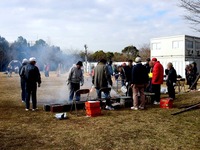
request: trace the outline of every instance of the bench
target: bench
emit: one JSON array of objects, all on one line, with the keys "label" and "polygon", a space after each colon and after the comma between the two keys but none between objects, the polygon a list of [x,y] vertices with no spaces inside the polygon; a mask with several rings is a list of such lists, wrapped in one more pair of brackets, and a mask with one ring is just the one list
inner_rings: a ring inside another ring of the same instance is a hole
[{"label": "bench", "polygon": [[150,98],[156,94],[154,93],[148,92],[144,92],[145,96],[146,104],[152,104],[152,98]]}]

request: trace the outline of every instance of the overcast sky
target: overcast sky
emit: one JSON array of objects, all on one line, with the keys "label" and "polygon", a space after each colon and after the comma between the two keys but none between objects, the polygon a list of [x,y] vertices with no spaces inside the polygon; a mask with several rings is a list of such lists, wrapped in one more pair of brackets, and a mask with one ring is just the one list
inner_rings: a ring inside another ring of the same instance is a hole
[{"label": "overcast sky", "polygon": [[177,6],[179,0],[0,0],[0,36],[5,37],[10,42],[15,41],[19,35],[27,39],[27,41],[34,41],[38,39],[43,39],[50,44],[59,46],[66,51],[70,49],[74,49],[82,50],[84,45],[87,44],[90,51],[100,50],[101,49],[107,51],[121,51],[125,46],[134,45],[139,48],[145,43],[149,43],[150,39],[155,37],[176,35],[183,34],[194,35],[198,36],[198,34],[189,27],[190,25],[182,18],[184,11]]}]

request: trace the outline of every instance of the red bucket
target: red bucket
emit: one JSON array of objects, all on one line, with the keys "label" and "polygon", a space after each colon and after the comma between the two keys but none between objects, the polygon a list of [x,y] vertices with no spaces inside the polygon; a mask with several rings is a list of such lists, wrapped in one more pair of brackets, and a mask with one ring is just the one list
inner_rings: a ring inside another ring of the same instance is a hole
[{"label": "red bucket", "polygon": [[162,108],[169,109],[173,107],[173,100],[172,100],[169,98],[164,98],[160,100],[160,108]]}]

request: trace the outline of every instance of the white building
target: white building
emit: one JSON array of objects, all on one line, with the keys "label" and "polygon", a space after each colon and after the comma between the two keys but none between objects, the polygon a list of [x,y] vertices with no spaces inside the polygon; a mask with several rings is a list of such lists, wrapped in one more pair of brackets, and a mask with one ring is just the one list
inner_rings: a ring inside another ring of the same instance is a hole
[{"label": "white building", "polygon": [[181,77],[185,77],[185,66],[195,61],[197,64],[198,72],[200,72],[200,37],[197,37],[185,35],[177,35],[179,36],[175,36],[165,37],[155,38],[151,39],[150,44],[151,42],[151,58],[155,57],[159,60],[165,69],[166,67],[168,62],[172,62],[177,72],[177,74],[183,76]]}]

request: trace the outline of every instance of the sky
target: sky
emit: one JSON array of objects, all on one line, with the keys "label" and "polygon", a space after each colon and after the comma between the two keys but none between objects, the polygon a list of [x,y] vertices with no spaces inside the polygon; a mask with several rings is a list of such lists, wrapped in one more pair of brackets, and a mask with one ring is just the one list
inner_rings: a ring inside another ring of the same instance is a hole
[{"label": "sky", "polygon": [[189,27],[192,26],[186,21],[183,18],[185,11],[178,6],[179,0],[0,0],[0,36],[4,37],[10,42],[16,41],[17,37],[22,36],[30,42],[40,39],[45,40],[48,44],[53,45],[60,46],[62,50],[68,53],[77,50],[83,50],[86,43],[89,51],[103,50],[113,52],[120,52],[125,46],[133,45],[139,48],[145,44],[149,44],[151,38],[184,34],[198,36],[200,35]]}]

